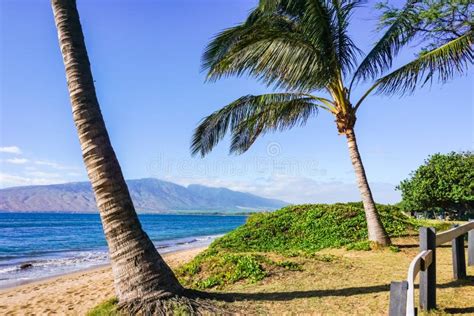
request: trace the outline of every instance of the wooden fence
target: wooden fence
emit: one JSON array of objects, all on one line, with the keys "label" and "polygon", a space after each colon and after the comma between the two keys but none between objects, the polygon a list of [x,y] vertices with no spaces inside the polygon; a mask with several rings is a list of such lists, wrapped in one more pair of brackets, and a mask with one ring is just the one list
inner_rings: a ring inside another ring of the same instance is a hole
[{"label": "wooden fence", "polygon": [[420,228],[420,252],[412,261],[409,266],[406,280],[399,282],[392,282],[390,289],[390,299],[389,316],[416,315],[418,309],[415,307],[414,284],[417,275],[420,274],[419,291],[419,304],[421,310],[428,310],[436,308],[436,247],[451,241],[452,245],[453,279],[457,280],[466,278],[466,263],[464,247],[464,239],[466,234],[468,234],[468,266],[474,266],[474,221],[471,221],[461,226],[456,225],[452,228],[444,232],[437,234],[434,228],[424,227]]}]

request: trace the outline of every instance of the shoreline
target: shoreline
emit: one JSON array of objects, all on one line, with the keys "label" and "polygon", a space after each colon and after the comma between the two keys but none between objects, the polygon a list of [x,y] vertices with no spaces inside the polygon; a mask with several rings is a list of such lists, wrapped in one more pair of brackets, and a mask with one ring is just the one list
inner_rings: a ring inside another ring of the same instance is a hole
[{"label": "shoreline", "polygon": [[20,288],[24,286],[33,285],[36,283],[40,283],[44,282],[67,276],[72,276],[75,274],[79,274],[107,268],[111,265],[109,264],[99,264],[99,265],[86,268],[70,272],[67,272],[54,275],[46,276],[31,280],[19,281],[20,283],[12,285],[0,286],[0,295],[11,290],[16,290],[14,289]]},{"label": "shoreline", "polygon": [[[35,280],[29,283],[3,289],[0,289],[0,314],[5,315],[46,314],[85,314],[92,308],[107,299],[115,297],[114,290],[112,272],[109,264],[98,267],[92,267],[88,269],[65,274],[58,276],[53,276],[40,280]],[[161,254],[165,260],[173,269],[189,261],[209,246],[201,246],[182,250]]]},{"label": "shoreline", "polygon": [[[79,265],[67,267],[67,262],[65,267],[61,265],[60,261],[65,259],[63,258],[58,258],[57,271],[54,270],[47,272],[43,275],[38,275],[38,271],[29,269],[37,269],[39,264],[39,269],[41,269],[41,262],[46,262],[52,259],[44,258],[33,259],[33,261],[27,260],[23,263],[37,262],[33,263],[33,267],[24,271],[31,274],[27,277],[23,276],[17,278],[13,275],[6,279],[0,279],[0,292],[24,285],[42,281],[71,274],[83,272],[106,267],[110,265],[110,263],[108,259],[107,248],[104,249],[88,250],[79,250],[73,253],[77,254],[83,252],[92,251],[95,253],[102,253],[106,260],[100,259],[96,262],[92,262],[84,266]],[[164,256],[168,254],[209,246],[214,240],[223,235],[219,234],[214,235],[196,236],[185,237],[167,240],[163,240],[155,242],[155,246],[161,255]],[[21,272],[18,267],[21,262],[11,266],[16,269],[17,273]],[[74,256],[68,258],[67,260],[74,260]],[[66,252],[70,254],[72,252]]]},{"label": "shoreline", "polygon": [[[3,285],[0,285],[0,294],[4,291],[10,290],[18,287],[61,277],[69,275],[91,271],[99,269],[103,269],[110,266],[110,262],[105,263],[100,263],[87,267],[80,268],[76,270],[64,272],[60,272],[56,274],[48,275],[43,276],[32,279],[24,280],[20,280],[15,283]],[[214,235],[210,236],[194,236],[191,242],[176,243],[172,246],[164,247],[162,248],[158,246],[157,249],[160,255],[164,256],[172,254],[178,254],[186,251],[204,247],[206,248],[217,238],[222,235]],[[194,238],[202,238],[207,237],[210,239],[204,240],[198,240]],[[169,240],[172,241],[178,241],[182,239],[177,239],[175,240]],[[167,240],[162,242],[168,242]]]}]

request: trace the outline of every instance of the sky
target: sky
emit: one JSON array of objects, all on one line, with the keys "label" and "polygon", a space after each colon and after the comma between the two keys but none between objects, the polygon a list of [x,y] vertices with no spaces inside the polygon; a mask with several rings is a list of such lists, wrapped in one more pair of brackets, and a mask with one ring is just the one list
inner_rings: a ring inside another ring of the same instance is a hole
[{"label": "sky", "polygon": [[[113,0],[78,0],[78,6],[99,100],[113,145],[127,179],[154,177],[184,185],[194,183],[243,191],[296,203],[328,203],[360,200],[344,136],[338,136],[333,117],[322,111],[304,126],[282,133],[268,134],[260,138],[248,152],[239,156],[229,155],[227,138],[206,158],[191,157],[189,147],[193,130],[202,118],[243,95],[266,93],[273,90],[248,77],[224,79],[214,83],[205,83],[205,73],[201,71],[200,59],[206,45],[215,34],[242,21],[256,4],[257,0]],[[73,122],[63,66],[50,4],[47,0],[0,0],[0,187],[58,183],[87,180],[77,136]],[[401,195],[394,187],[421,164],[430,154],[473,149],[474,131],[473,74],[451,80],[448,84],[425,87],[408,97],[371,95],[359,109],[356,131],[368,178],[377,202],[396,203]],[[377,13],[373,8],[375,2],[369,2],[354,13],[350,32],[356,44],[366,53],[381,34],[375,31]],[[418,47],[413,46],[404,51],[396,61],[395,67],[412,59]],[[361,95],[368,82],[355,89],[354,95]]]}]

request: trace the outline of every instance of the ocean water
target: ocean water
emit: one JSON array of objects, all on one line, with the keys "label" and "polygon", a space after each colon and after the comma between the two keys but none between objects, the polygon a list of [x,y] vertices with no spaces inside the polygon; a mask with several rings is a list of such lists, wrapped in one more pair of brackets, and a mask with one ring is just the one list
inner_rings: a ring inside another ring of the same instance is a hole
[{"label": "ocean water", "polygon": [[[26,283],[39,279],[81,270],[98,266],[108,263],[108,255],[99,215],[95,214],[42,213],[0,213],[0,289]],[[207,245],[217,237],[245,223],[246,216],[190,215],[150,215],[139,215],[143,227],[161,253]],[[33,265],[26,269],[19,268],[23,264]]]}]

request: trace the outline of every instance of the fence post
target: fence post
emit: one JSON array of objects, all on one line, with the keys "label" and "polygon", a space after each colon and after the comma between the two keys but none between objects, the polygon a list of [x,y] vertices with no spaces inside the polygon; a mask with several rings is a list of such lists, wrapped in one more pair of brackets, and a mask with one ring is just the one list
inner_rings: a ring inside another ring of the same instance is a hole
[{"label": "fence post", "polygon": [[420,271],[420,284],[419,288],[420,296],[420,309],[425,311],[437,308],[436,307],[436,232],[434,228],[430,227],[420,227],[420,251],[428,250],[432,250],[432,262],[430,266],[424,271]]},{"label": "fence post", "polygon": [[[453,276],[455,280],[462,279],[466,279],[466,266],[464,246],[464,235],[462,235],[452,240],[452,254],[453,272]],[[460,226],[456,224],[457,225],[453,225],[454,228]]]},{"label": "fence post", "polygon": [[398,282],[392,281],[390,288],[390,297],[389,316],[406,316],[407,294],[408,286],[408,282],[404,281]]},{"label": "fence post", "polygon": [[[468,233],[468,265],[470,266],[474,266],[474,230],[470,230]],[[470,219],[470,222],[474,222],[474,219]]]}]

